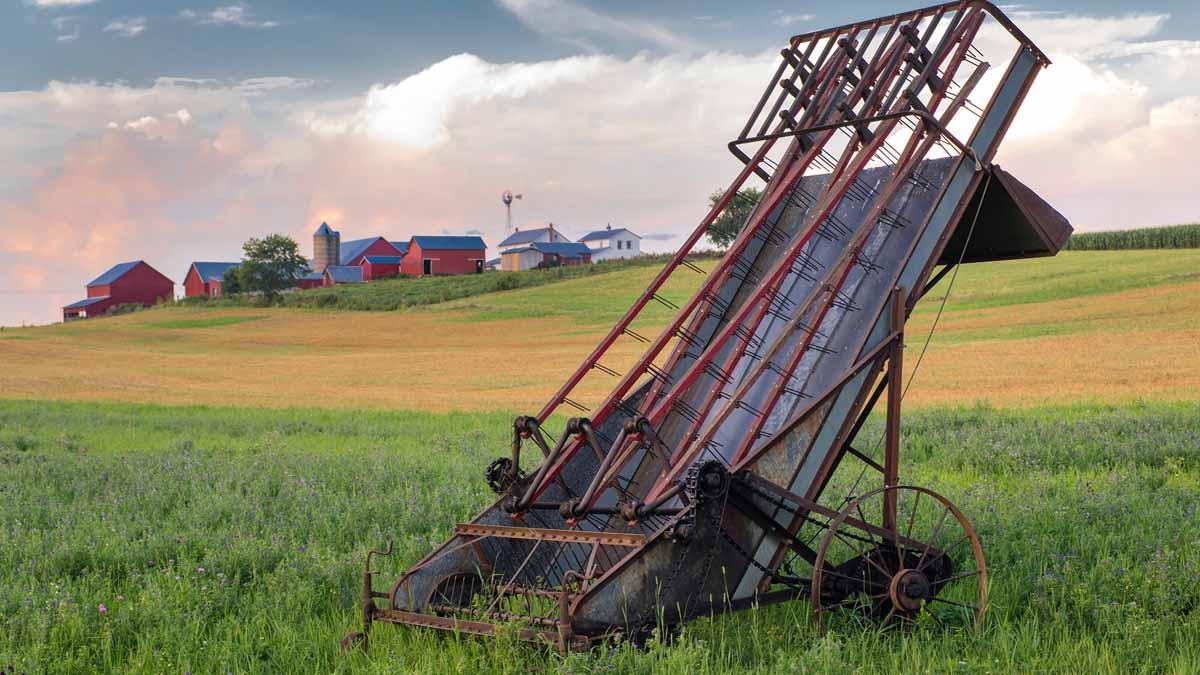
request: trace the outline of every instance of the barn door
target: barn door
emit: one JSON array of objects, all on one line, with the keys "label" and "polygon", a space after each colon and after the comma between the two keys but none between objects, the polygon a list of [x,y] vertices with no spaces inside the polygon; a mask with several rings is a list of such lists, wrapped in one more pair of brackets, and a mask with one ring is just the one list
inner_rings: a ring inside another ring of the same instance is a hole
[{"label": "barn door", "polygon": [[433,275],[432,266],[432,259],[423,259],[423,275]]},{"label": "barn door", "polygon": [[475,273],[482,273],[484,270],[484,260],[475,260]]}]

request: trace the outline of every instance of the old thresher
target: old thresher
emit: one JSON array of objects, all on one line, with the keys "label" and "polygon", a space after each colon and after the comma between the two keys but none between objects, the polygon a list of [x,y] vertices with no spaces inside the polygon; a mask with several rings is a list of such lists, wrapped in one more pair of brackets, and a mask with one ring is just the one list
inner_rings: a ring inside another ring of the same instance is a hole
[{"label": "old thresher", "polygon": [[[389,586],[376,586],[369,555],[363,585],[363,620],[491,636],[504,624],[524,639],[573,650],[617,633],[635,638],[704,615],[794,599],[808,599],[819,625],[839,612],[859,612],[885,622],[909,622],[925,612],[932,620],[978,622],[986,607],[987,573],[980,542],[968,520],[950,501],[927,488],[904,485],[899,474],[903,344],[907,317],[921,297],[959,264],[1055,254],[1072,230],[1065,218],[991,160],[1047,56],[989,2],[964,0],[793,37],[738,138],[727,147],[745,165],[718,202],[626,314],[537,414],[515,419],[511,451],[485,471],[497,501]],[[728,253],[707,270],[688,254],[747,181],[759,178],[766,186]],[[675,275],[695,275],[700,289],[681,306],[660,292]],[[654,338],[634,327],[648,306],[678,310]],[[868,414],[885,399],[885,430],[876,440],[862,434]],[[583,398],[592,377],[611,382],[602,401]],[[558,434],[546,427],[572,413]],[[642,353],[626,368],[618,354]]]}]

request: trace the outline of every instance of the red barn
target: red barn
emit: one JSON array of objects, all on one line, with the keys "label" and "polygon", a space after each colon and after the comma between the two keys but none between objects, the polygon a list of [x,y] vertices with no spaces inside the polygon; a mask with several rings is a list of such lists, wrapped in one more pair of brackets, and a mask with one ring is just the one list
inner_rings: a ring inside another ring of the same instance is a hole
[{"label": "red barn", "polygon": [[400,256],[379,256],[369,255],[363,257],[359,266],[363,269],[362,276],[364,281],[369,281],[398,276],[402,257]]},{"label": "red barn", "polygon": [[321,287],[324,285],[324,276],[323,272],[311,272],[302,276],[297,279],[297,285],[301,290]]},{"label": "red barn", "polygon": [[341,242],[340,247],[341,254],[340,259],[340,266],[359,266],[366,256],[404,256],[404,251],[396,245],[383,237],[379,236],[362,239]]},{"label": "red barn", "polygon": [[241,263],[233,262],[193,262],[186,273],[183,284],[186,297],[195,297],[199,296],[218,297],[222,295],[221,285],[224,275],[229,269],[238,267]]},{"label": "red barn", "polygon": [[417,277],[436,274],[441,275],[457,275],[483,272],[486,260],[486,244],[479,236],[413,236],[409,244],[408,249],[401,262],[401,273]]},{"label": "red barn", "polygon": [[63,320],[67,321],[102,315],[113,307],[126,304],[149,306],[174,298],[174,282],[143,261],[139,260],[115,265],[87,285],[87,298],[63,307]]}]

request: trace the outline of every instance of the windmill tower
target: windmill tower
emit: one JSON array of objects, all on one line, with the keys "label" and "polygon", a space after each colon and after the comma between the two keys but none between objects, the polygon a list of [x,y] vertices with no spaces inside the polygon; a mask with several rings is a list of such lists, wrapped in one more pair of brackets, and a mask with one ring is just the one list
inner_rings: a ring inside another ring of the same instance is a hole
[{"label": "windmill tower", "polygon": [[502,194],[502,200],[506,209],[506,217],[505,238],[512,234],[512,228],[511,205],[514,199],[522,199],[524,195],[520,194],[514,195],[511,191],[505,190]]}]

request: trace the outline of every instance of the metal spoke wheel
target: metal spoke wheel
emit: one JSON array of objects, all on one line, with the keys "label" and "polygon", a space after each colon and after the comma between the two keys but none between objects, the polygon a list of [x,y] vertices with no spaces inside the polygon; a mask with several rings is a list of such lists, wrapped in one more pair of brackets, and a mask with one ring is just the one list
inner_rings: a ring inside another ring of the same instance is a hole
[{"label": "metal spoke wheel", "polygon": [[855,611],[873,618],[885,625],[912,625],[922,614],[941,625],[963,624],[978,625],[985,611],[987,596],[987,568],[980,543],[973,527],[951,501],[923,487],[890,486],[867,493],[850,502],[830,523],[819,545],[813,573],[811,603],[817,627],[823,631],[828,620],[840,612]]}]

